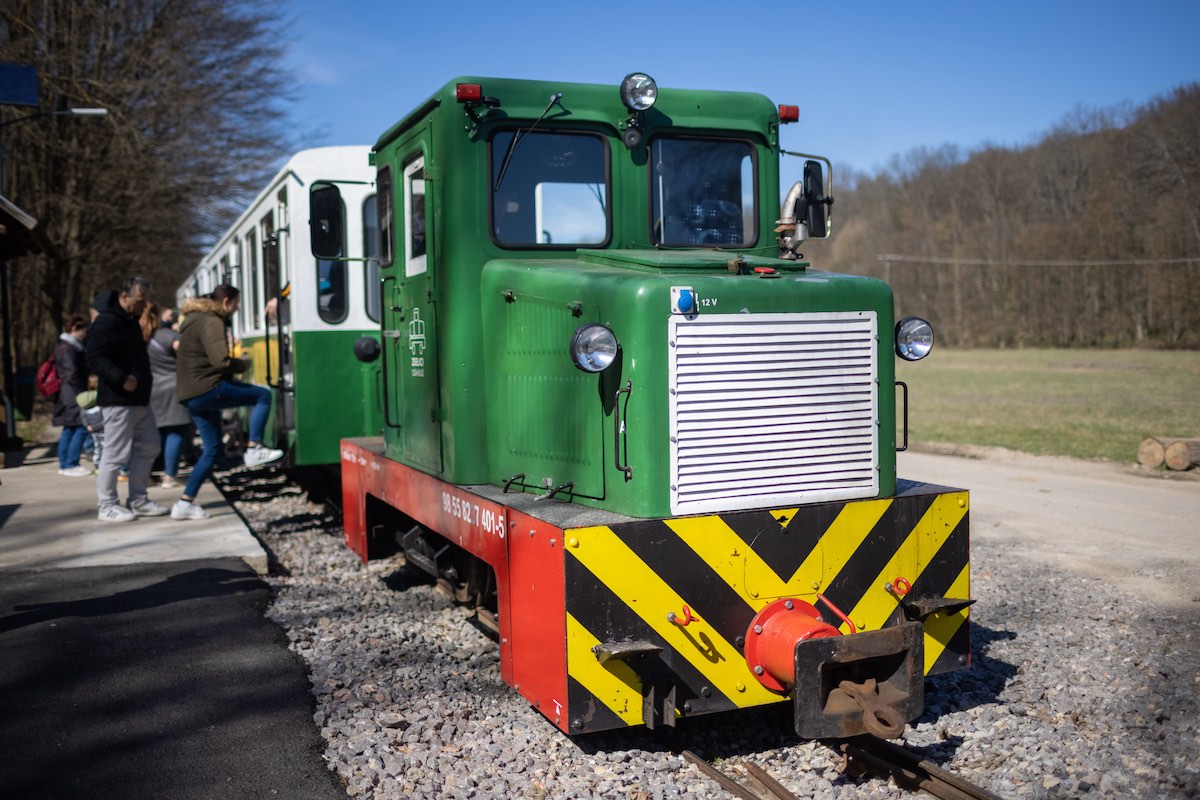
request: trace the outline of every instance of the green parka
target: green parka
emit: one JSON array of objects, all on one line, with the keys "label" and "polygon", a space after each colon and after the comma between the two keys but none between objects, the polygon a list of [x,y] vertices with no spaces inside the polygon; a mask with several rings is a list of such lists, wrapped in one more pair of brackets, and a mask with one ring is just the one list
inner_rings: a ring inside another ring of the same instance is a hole
[{"label": "green parka", "polygon": [[176,356],[177,392],[180,403],[213,390],[221,380],[228,380],[245,369],[245,362],[230,355],[226,333],[227,322],[220,303],[205,297],[187,299],[181,310],[183,320],[180,329],[180,343]]}]

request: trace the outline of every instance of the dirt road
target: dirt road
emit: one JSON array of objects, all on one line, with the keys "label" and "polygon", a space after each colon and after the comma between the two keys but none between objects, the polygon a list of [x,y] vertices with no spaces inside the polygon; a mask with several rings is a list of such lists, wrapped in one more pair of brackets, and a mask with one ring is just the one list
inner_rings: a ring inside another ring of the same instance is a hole
[{"label": "dirt road", "polygon": [[[1200,479],[1190,474],[1165,476],[1124,465],[1025,455],[992,449],[971,451],[972,458],[909,451],[898,455],[900,477],[965,488],[971,492],[971,540],[992,539],[1027,557],[1069,570],[1109,581],[1117,588],[1157,604],[1200,610]],[[977,562],[972,569],[987,568]]]}]

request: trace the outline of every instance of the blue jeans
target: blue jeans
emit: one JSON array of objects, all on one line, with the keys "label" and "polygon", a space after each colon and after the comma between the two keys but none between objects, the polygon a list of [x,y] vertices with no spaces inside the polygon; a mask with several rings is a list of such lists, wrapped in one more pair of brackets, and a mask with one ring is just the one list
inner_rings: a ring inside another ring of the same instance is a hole
[{"label": "blue jeans", "polygon": [[202,484],[211,474],[221,439],[221,410],[232,407],[251,406],[249,442],[262,443],[271,404],[271,393],[265,388],[237,381],[220,381],[214,389],[204,394],[182,401],[192,414],[203,445],[203,450],[194,467],[182,496],[194,499]]},{"label": "blue jeans", "polygon": [[84,441],[88,433],[87,429],[81,425],[63,427],[58,446],[58,456],[61,470],[80,466],[80,459]]},{"label": "blue jeans", "polygon": [[177,474],[186,432],[190,426],[187,425],[159,427],[159,432],[162,440],[163,468],[164,474],[174,478]]}]

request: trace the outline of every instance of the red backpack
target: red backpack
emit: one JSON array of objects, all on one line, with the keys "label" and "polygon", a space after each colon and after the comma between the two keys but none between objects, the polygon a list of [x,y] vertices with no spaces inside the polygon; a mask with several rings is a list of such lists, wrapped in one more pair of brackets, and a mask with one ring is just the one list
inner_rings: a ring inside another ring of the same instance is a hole
[{"label": "red backpack", "polygon": [[62,382],[57,370],[55,354],[53,352],[38,368],[35,380],[35,388],[43,397],[51,398],[58,394],[61,388]]}]

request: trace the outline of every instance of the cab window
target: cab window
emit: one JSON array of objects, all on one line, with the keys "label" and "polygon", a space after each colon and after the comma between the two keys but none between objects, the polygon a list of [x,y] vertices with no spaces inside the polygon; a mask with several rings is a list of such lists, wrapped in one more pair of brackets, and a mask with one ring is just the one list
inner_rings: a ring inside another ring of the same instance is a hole
[{"label": "cab window", "polygon": [[652,235],[654,243],[669,246],[743,247],[754,245],[757,239],[757,210],[755,206],[754,163],[753,147],[747,142],[695,139],[658,138],[651,143],[651,161]]},{"label": "cab window", "polygon": [[607,148],[603,138],[595,134],[505,130],[497,133],[491,142],[492,236],[498,244],[510,246],[601,246],[609,240],[611,230]]},{"label": "cab window", "polygon": [[406,225],[405,248],[405,276],[413,276],[425,273],[427,268],[426,247],[426,194],[424,174],[424,157],[419,157],[404,167],[404,209]]},{"label": "cab window", "polygon": [[377,173],[377,214],[380,250],[379,255],[379,263],[381,267],[390,266],[393,262],[393,236],[394,228],[392,182],[391,169],[387,166],[382,166]]}]

